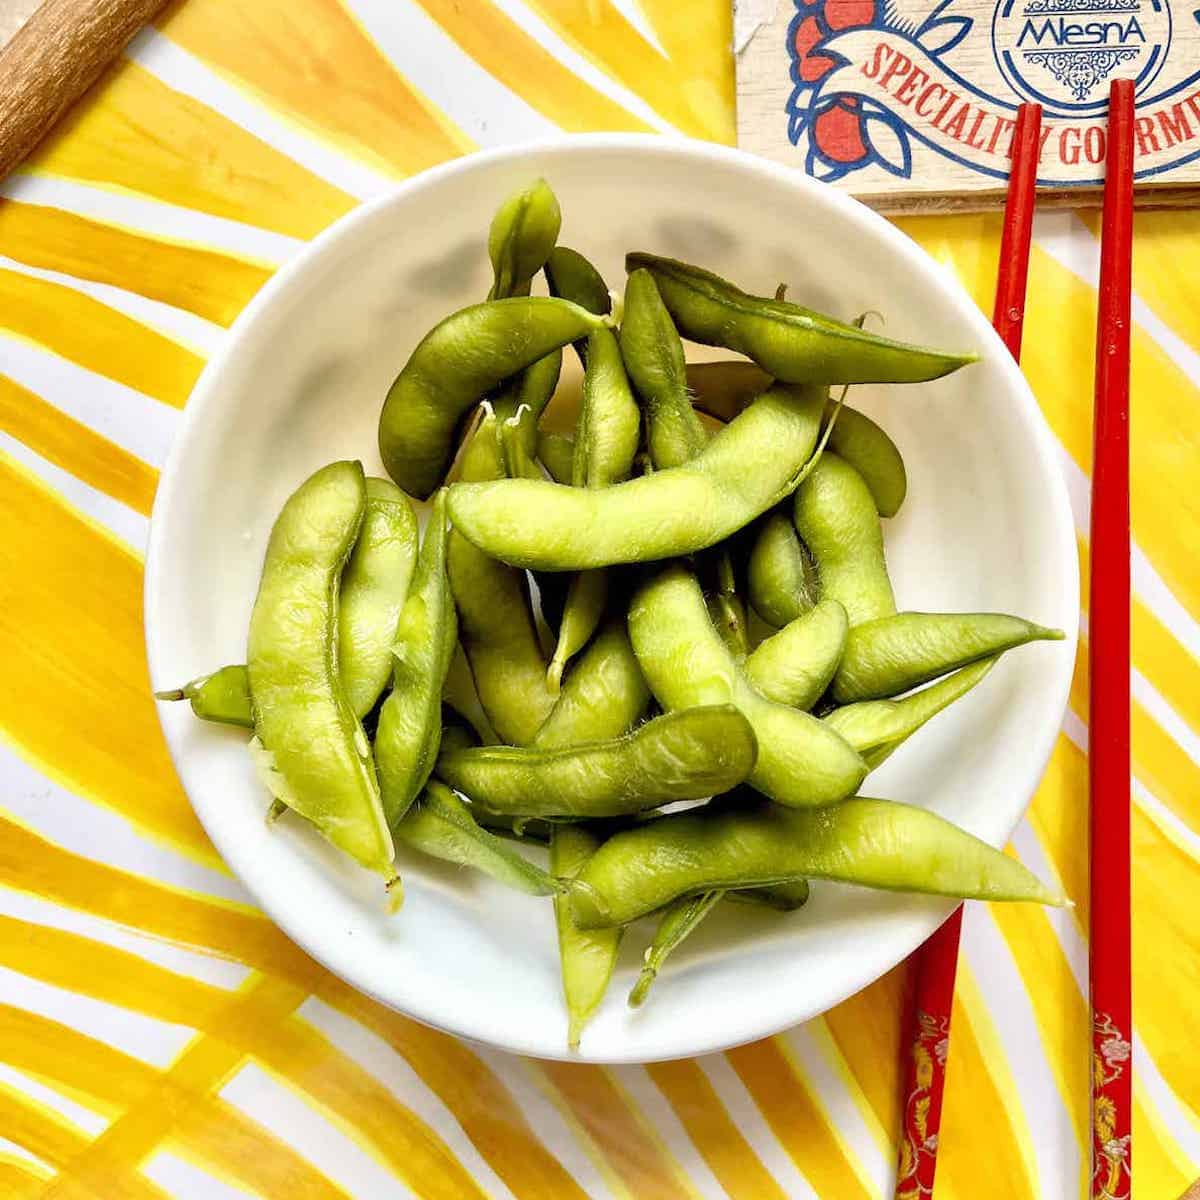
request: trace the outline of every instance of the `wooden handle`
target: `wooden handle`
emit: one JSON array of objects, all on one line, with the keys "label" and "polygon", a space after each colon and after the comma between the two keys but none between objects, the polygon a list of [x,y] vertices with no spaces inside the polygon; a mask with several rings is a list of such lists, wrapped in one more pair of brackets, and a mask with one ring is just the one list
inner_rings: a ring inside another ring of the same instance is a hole
[{"label": "wooden handle", "polygon": [[165,0],[46,0],[0,53],[0,181],[20,163],[162,5]]}]

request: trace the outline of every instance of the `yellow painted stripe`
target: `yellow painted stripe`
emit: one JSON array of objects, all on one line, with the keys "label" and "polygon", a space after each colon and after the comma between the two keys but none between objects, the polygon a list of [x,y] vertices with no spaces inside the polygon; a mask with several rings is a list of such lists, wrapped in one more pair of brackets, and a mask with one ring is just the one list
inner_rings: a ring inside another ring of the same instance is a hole
[{"label": "yellow painted stripe", "polygon": [[[1026,1133],[1014,1110],[1015,1097],[996,1078],[1008,1071],[994,1057],[1003,1053],[986,1018],[973,978],[960,961],[952,1015],[950,1055],[948,1059],[938,1156],[937,1187],[939,1200],[1025,1200],[1037,1195],[1028,1161],[1029,1147],[1017,1144]],[[986,1165],[981,1163],[982,1138],[986,1138]]]},{"label": "yellow painted stripe", "polygon": [[[1177,598],[1193,612],[1200,612],[1200,573],[1194,569],[1194,548],[1200,544],[1200,490],[1194,487],[1195,464],[1200,454],[1200,434],[1193,416],[1200,405],[1200,390],[1136,323],[1131,332],[1131,361],[1134,395],[1150,402],[1135,403],[1131,421],[1131,500],[1135,538]],[[1021,365],[1047,419],[1065,449],[1083,471],[1090,472],[1096,291],[1035,246],[1032,253],[1025,322],[1027,330],[1054,329],[1054,338],[1026,337]],[[951,266],[982,309],[990,313],[999,245],[1000,217],[995,214],[976,217],[920,218],[900,224],[935,257]]]},{"label": "yellow painted stripe", "polygon": [[902,1119],[900,1057],[908,968],[903,962],[875,982],[827,1012],[821,1019],[862,1094],[869,1104],[876,1123],[894,1142]]},{"label": "yellow painted stripe", "polygon": [[171,1200],[164,1191],[140,1174],[126,1170],[114,1171],[106,1181],[104,1190],[98,1192],[85,1187],[74,1186],[67,1190],[62,1188],[65,1170],[74,1158],[87,1152],[88,1140],[49,1108],[21,1095],[6,1085],[0,1083],[0,1129],[7,1138],[59,1169],[59,1173],[46,1184],[39,1194],[44,1198],[53,1192],[59,1196],[70,1196],[72,1200]]},{"label": "yellow painted stripe", "polygon": [[[1200,731],[1200,662],[1136,595],[1132,597],[1131,616],[1131,647],[1132,663],[1171,706],[1178,715],[1195,730]],[[1086,612],[1088,602],[1088,583],[1090,568],[1090,549],[1086,539],[1079,535],[1077,539],[1081,569],[1081,605]]]},{"label": "yellow painted stripe", "polygon": [[1135,990],[1135,1026],[1164,1078],[1183,1104],[1200,1117],[1200,1065],[1192,1039],[1181,1036],[1181,1003],[1200,994],[1200,932],[1193,917],[1195,896],[1200,885],[1200,865],[1169,840],[1136,804],[1131,813],[1131,845],[1135,869],[1133,879],[1133,906],[1136,935],[1133,940],[1133,974]]},{"label": "yellow painted stripe", "polygon": [[[0,1004],[0,1059],[24,1072],[46,1080],[51,1086],[112,1118],[144,1102],[159,1082],[159,1072],[141,1061],[49,1018]],[[163,1145],[218,1177],[264,1196],[287,1195],[290,1200],[345,1200],[346,1194],[307,1162],[295,1149],[218,1097],[194,1097]]]},{"label": "yellow painted stripe", "polygon": [[1060,942],[1044,910],[1037,906],[1020,904],[994,904],[989,910],[1006,942],[1025,983],[1047,1059],[1064,1106],[1070,1116],[1083,1163],[1087,1161],[1090,1144],[1089,1109],[1091,1024],[1085,996],[1080,991]]},{"label": "yellow painted stripe", "polygon": [[786,1195],[733,1122],[707,1077],[694,1059],[646,1064],[650,1077],[667,1099],[696,1147],[731,1200],[786,1200]]},{"label": "yellow painted stripe", "polygon": [[159,473],[152,467],[5,376],[0,375],[0,427],[39,455],[62,468],[84,482],[146,516],[150,514]]},{"label": "yellow painted stripe", "polygon": [[360,1128],[387,1166],[418,1195],[433,1200],[483,1199],[483,1194],[438,1136],[365,1071],[341,1057],[325,1040],[299,1023],[285,1020],[308,994],[303,987],[258,977],[227,1003],[214,1029],[194,1041],[136,1106],[128,1110],[82,1152],[76,1155],[45,1194],[48,1200],[75,1195],[74,1180],[101,1194],[112,1174],[133,1168],[187,1116],[198,1098],[219,1090],[239,1069],[246,1050],[237,1044],[249,1028],[262,1032],[278,1021],[274,1034],[284,1042],[278,1055],[270,1038],[255,1044],[256,1053],[269,1067],[278,1068],[281,1057],[317,1104],[353,1137]]},{"label": "yellow painted stripe", "polygon": [[1027,819],[1059,875],[1066,894],[1075,904],[1069,912],[1076,922],[1079,931],[1086,939],[1089,921],[1088,840],[1088,817],[1089,805],[1085,755],[1064,735],[1057,738],[1045,773],[1027,814]]},{"label": "yellow painted stripe", "polygon": [[142,568],[136,557],[66,506],[45,486],[0,454],[0,510],[6,514],[5,537],[0,540],[0,579],[4,579],[4,602],[0,607],[0,658],[5,664],[7,685],[0,689],[0,734],[43,772],[80,796],[112,808],[147,833],[212,866],[221,863],[198,822],[170,764],[151,699],[142,635]]},{"label": "yellow painted stripe", "polygon": [[272,273],[271,268],[218,252],[151,237],[55,208],[0,198],[0,253],[32,266],[115,286],[188,311],[227,327]]},{"label": "yellow painted stripe", "polygon": [[527,0],[528,4],[574,49],[648,104],[655,112],[682,132],[700,138],[719,139],[727,127],[727,114],[719,112],[716,126],[710,126],[705,118],[715,114],[697,111],[683,83],[692,69],[690,63],[673,64],[644,39],[610,0]]},{"label": "yellow painted stripe", "polygon": [[736,104],[734,62],[732,50],[733,36],[732,6],[722,0],[706,0],[682,6],[675,0],[640,0],[640,4],[660,42],[678,71],[683,73],[682,88],[687,101],[714,140],[730,144],[736,144]]},{"label": "yellow painted stripe", "polygon": [[[1154,795],[1192,829],[1200,831],[1200,769],[1135,699],[1131,706],[1132,759],[1133,773]],[[1088,715],[1088,640],[1081,636],[1078,645],[1075,672],[1071,688],[1071,707],[1085,723]]]},{"label": "yellow painted stripe", "polygon": [[255,967],[315,991],[324,1001],[372,1029],[402,1055],[447,1106],[477,1148],[521,1200],[558,1197],[577,1200],[582,1195],[524,1121],[509,1090],[463,1043],[412,1022],[359,994],[319,968],[262,916],[246,908],[196,896],[70,853],[17,824],[0,818],[0,883],[171,941]]},{"label": "yellow painted stripe", "polygon": [[[819,1196],[848,1200],[869,1195],[816,1094],[798,1071],[779,1039],[769,1038],[725,1052],[727,1059],[747,1089],[778,1141]],[[893,1046],[890,1058],[897,1053]]]},{"label": "yellow painted stripe", "polygon": [[458,0],[416,0],[442,30],[488,73],[567,133],[615,130],[649,131],[650,127],[616,102],[587,85],[495,6],[492,0],[478,0],[466,7]]},{"label": "yellow painted stripe", "polygon": [[[1133,262],[1133,284],[1135,293],[1169,327],[1195,349],[1200,349],[1200,317],[1195,304],[1195,281],[1200,273],[1200,257],[1196,252],[1200,230],[1200,213],[1183,208],[1158,211],[1137,211],[1134,217],[1134,233],[1137,247]],[[1100,233],[1101,213],[1099,209],[1082,210],[1079,215],[1098,240]]]},{"label": "yellow painted stripe", "polygon": [[257,0],[252,4],[226,0],[214,3],[175,5],[157,21],[163,33],[269,107],[279,110],[297,124],[384,171],[401,176],[412,174],[476,148],[471,140],[406,81],[347,10],[335,0]]},{"label": "yellow painted stripe", "polygon": [[24,166],[24,170],[60,176],[146,195],[169,203],[302,238],[310,238],[356,204],[352,197],[302,168],[291,159],[200,102],[170,88],[135,63],[124,59],[113,67],[89,93],[86,101],[72,109]]},{"label": "yellow painted stripe", "polygon": [[202,357],[128,316],[68,286],[0,268],[0,328],[41,345],[87,369],[128,386],[178,408],[183,407],[205,363]]},{"label": "yellow painted stripe", "polygon": [[637,1200],[690,1200],[696,1194],[682,1175],[681,1169],[604,1069],[587,1065],[545,1061],[536,1065],[565,1102],[579,1126],[598,1149],[612,1170]]},{"label": "yellow painted stripe", "polygon": [[1161,1121],[1149,1096],[1135,1071],[1134,1079],[1133,1140],[1136,1167],[1134,1197],[1165,1197],[1183,1200],[1186,1189],[1199,1179],[1200,1164],[1193,1162],[1183,1153]]},{"label": "yellow painted stripe", "polygon": [[459,1121],[465,1133],[496,1172],[520,1200],[585,1200],[583,1191],[531,1129],[508,1088],[460,1041],[402,1017],[324,972],[313,986],[319,998],[374,1032],[402,1056]]},{"label": "yellow painted stripe", "polygon": [[0,815],[0,884],[180,944],[229,959],[284,978],[303,980],[308,979],[312,962],[262,915],[245,906],[175,888],[70,852],[4,815]]},{"label": "yellow painted stripe", "polygon": [[51,1177],[50,1172],[34,1167],[31,1163],[6,1155],[0,1155],[0,1194],[15,1200],[31,1200],[40,1195],[45,1184]]},{"label": "yellow painted stripe", "polygon": [[[1194,928],[1186,898],[1195,894],[1200,882],[1200,864],[1164,834],[1136,802],[1131,809],[1131,845],[1134,926],[1133,955],[1136,1027],[1164,1077],[1184,1105],[1200,1115],[1200,1065],[1179,1038],[1179,999],[1200,992],[1200,936]],[[1087,763],[1082,751],[1060,736],[1047,773],[1029,814],[1030,823],[1076,904],[1074,914],[1085,938],[1088,926],[1087,830],[1088,826]],[[1153,986],[1140,986],[1139,981],[1153,980]]]}]

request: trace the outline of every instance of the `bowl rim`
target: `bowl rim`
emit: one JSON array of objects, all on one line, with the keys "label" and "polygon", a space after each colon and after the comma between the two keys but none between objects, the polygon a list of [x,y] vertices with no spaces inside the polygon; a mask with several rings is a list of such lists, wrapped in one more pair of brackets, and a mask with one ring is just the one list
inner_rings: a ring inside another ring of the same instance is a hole
[{"label": "bowl rim", "polygon": [[[1033,733],[1025,758],[1030,765],[1023,805],[1002,839],[1006,842],[1023,818],[1049,761],[1066,710],[1073,673],[1080,612],[1079,571],[1073,512],[1060,463],[1060,450],[1025,377],[997,333],[958,280],[906,234],[864,203],[796,169],[734,148],[680,136],[630,133],[582,133],[527,140],[460,156],[409,178],[339,217],[279,267],[235,319],[194,386],[164,464],[152,509],[144,576],[143,622],[150,681],[158,688],[166,625],[159,607],[160,578],[168,528],[181,497],[180,468],[193,434],[221,389],[227,363],[237,355],[259,317],[338,242],[377,213],[447,179],[489,165],[536,155],[543,158],[594,151],[685,158],[695,165],[718,164],[786,186],[796,191],[798,204],[813,204],[884,243],[908,268],[949,297],[972,329],[981,360],[986,356],[1002,376],[1006,394],[1016,405],[1050,495],[1049,521],[1066,573],[1066,611],[1071,613],[1051,707],[1058,717]],[[433,1009],[416,1004],[406,1008],[360,981],[355,959],[341,948],[308,935],[294,908],[257,885],[254,862],[223,823],[210,818],[184,787],[190,804],[221,856],[254,901],[283,933],[325,968],[385,1006],[441,1031],[517,1054],[569,1061],[619,1064],[663,1061],[714,1053],[772,1035],[819,1015],[868,985],[909,955],[959,906],[954,900],[914,920],[915,934],[864,949],[863,981],[819,1001],[815,1008],[798,999],[794,1009],[756,1028],[730,1028],[728,1021],[715,1022],[688,1042],[653,1054],[611,1048],[601,1053],[570,1051],[551,1038],[539,1038],[490,1024],[485,1011],[467,1023],[444,1023]],[[184,768],[160,704],[155,705],[169,753],[182,785]]]}]

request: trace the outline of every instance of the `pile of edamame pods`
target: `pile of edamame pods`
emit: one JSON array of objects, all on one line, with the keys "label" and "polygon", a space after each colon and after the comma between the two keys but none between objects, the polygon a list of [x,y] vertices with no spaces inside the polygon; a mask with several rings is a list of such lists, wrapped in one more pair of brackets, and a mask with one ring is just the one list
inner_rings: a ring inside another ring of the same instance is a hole
[{"label": "pile of edamame pods", "polygon": [[[478,870],[528,894],[554,898],[571,1045],[606,992],[623,930],[647,914],[658,920],[631,1003],[640,1003],[669,953],[724,899],[791,910],[804,904],[812,878],[956,897],[1062,903],[1021,865],[923,808],[860,795],[866,776],[931,718],[975,686],[1008,648],[1062,634],[1010,615],[897,612],[880,527],[905,501],[906,473],[897,448],[879,425],[844,403],[846,384],[932,381],[975,357],[906,345],[774,297],[757,297],[694,265],[632,252],[620,301],[584,256],[558,243],[560,210],[551,188],[541,179],[503,201],[487,239],[495,279],[487,299],[446,317],[418,344],[385,396],[378,445],[390,479],[366,478],[360,462],[338,461],[317,471],[288,499],[271,532],[242,666],[229,666],[160,697],[189,700],[198,717],[245,726],[276,815],[290,809],[363,867],[381,874],[398,905],[395,844]],[[573,439],[538,429],[557,386],[564,351],[578,355],[585,373]],[[687,364],[681,338],[734,352],[737,360]],[[519,839],[549,847],[545,868],[517,849]],[[430,502],[422,537],[411,499]],[[530,294],[543,274],[549,295]]]}]

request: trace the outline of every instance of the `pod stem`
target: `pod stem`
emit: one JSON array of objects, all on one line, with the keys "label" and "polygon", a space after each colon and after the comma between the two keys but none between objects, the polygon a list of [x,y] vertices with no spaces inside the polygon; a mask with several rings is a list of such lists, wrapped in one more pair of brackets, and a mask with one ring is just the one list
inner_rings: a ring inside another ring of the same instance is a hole
[{"label": "pod stem", "polygon": [[175,688],[154,692],[155,699],[164,701],[178,701],[186,698],[186,691],[182,688]]}]

